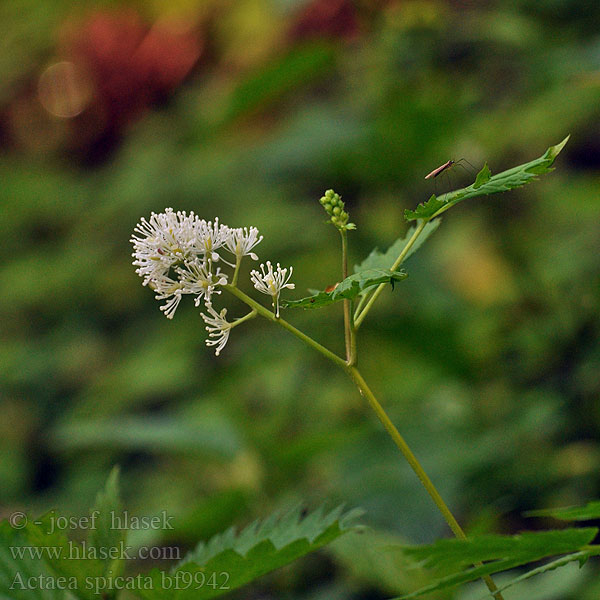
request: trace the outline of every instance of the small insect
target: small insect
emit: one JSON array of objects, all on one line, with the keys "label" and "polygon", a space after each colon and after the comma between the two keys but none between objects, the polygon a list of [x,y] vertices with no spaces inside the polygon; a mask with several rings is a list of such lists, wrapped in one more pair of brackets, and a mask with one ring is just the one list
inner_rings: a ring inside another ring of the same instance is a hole
[{"label": "small insect", "polygon": [[435,169],[425,176],[425,179],[429,179],[434,178],[441,174],[443,172],[452,167],[456,162],[457,161],[452,160],[448,160],[447,162],[440,166]]},{"label": "small insect", "polygon": [[469,170],[464,167],[463,162],[469,165],[470,168],[474,169],[473,165],[464,158],[460,158],[462,159],[456,160],[450,159],[445,163],[435,169],[425,176],[425,179],[435,178],[443,172],[447,171],[455,165],[459,166],[467,171]]}]

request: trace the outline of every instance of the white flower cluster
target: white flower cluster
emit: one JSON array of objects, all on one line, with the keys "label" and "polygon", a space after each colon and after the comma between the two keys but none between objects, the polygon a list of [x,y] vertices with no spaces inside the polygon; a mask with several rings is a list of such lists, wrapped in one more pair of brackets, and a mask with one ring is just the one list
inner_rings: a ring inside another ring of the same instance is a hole
[{"label": "white flower cluster", "polygon": [[279,317],[279,297],[281,290],[285,288],[294,289],[295,285],[292,283],[288,283],[293,273],[293,267],[289,267],[289,275],[287,274],[288,268],[282,269],[278,262],[275,272],[270,261],[266,261],[266,271],[265,264],[260,264],[261,272],[252,269],[250,276],[255,288],[259,291],[272,297],[274,310],[277,317]]},{"label": "white flower cluster", "polygon": [[[217,356],[227,342],[230,330],[237,322],[230,323],[225,319],[226,308],[219,313],[212,306],[212,295],[220,293],[219,287],[229,283],[228,275],[216,264],[220,262],[236,269],[236,275],[243,256],[250,256],[254,261],[259,259],[252,249],[263,240],[256,227],[231,228],[219,222],[218,218],[208,222],[194,214],[168,208],[161,214],[152,213],[149,220],[142,218],[135,228],[131,239],[134,249],[133,255],[137,273],[143,278],[143,285],[149,285],[156,293],[156,299],[166,301],[160,308],[169,319],[173,317],[183,295],[194,295],[196,307],[203,301],[208,314],[201,313],[208,333],[207,345],[216,347]],[[293,269],[282,269],[278,263],[275,273],[269,261],[260,267],[262,272],[252,271],[251,278],[256,289],[270,296],[277,316],[279,312],[278,300],[281,289],[294,287],[289,281]],[[234,262],[230,262],[222,255],[224,250],[234,256]]]}]

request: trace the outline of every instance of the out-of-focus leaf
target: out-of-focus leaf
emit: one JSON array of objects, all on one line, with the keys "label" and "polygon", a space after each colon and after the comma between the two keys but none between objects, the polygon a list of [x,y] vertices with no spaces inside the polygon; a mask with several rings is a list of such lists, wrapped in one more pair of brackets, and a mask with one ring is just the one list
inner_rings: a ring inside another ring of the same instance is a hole
[{"label": "out-of-focus leaf", "polygon": [[591,501],[587,505],[579,507],[576,506],[552,509],[543,509],[531,511],[527,511],[524,515],[532,517],[551,517],[559,520],[570,521],[580,521],[596,519],[600,519],[600,501]]},{"label": "out-of-focus leaf", "polygon": [[78,420],[60,425],[51,434],[51,442],[55,448],[62,450],[78,450],[103,447],[131,450],[143,450],[153,452],[203,452],[229,458],[235,455],[241,447],[241,442],[234,427],[220,415],[216,414],[196,423],[180,418],[170,418],[150,416],[124,416],[114,419],[82,421]]},{"label": "out-of-focus leaf", "polygon": [[332,65],[334,54],[334,50],[332,46],[321,43],[316,43],[303,46],[295,47],[282,57],[278,58],[239,84],[232,94],[226,106],[221,125],[226,124],[242,116],[260,109],[277,100],[283,95],[317,77]]},{"label": "out-of-focus leaf", "polygon": [[406,278],[407,274],[402,271],[392,271],[380,269],[372,269],[353,274],[337,284],[335,288],[331,291],[321,291],[311,296],[298,300],[284,300],[280,301],[281,305],[288,308],[320,308],[345,299],[352,299],[368,288],[384,283],[389,283],[393,285],[395,281],[400,281]]},{"label": "out-of-focus leaf", "polygon": [[[127,535],[127,531],[114,526],[117,522],[126,522],[120,518],[123,513],[123,508],[120,496],[119,481],[119,470],[116,466],[109,475],[104,489],[99,492],[94,506],[91,510],[91,514],[97,517],[94,522],[94,526],[89,528],[89,547],[98,549],[119,548],[124,545]],[[125,565],[123,555],[116,552],[113,558],[109,557],[104,561],[104,577],[121,575]],[[115,520],[116,516],[120,521]]]},{"label": "out-of-focus leaf", "polygon": [[[5,519],[0,524],[0,599],[5,600],[67,600],[69,596],[66,591],[58,589],[52,589],[52,576],[41,558],[30,555],[31,543],[25,530],[16,529]],[[16,524],[20,525],[22,520],[16,520]],[[38,582],[37,586],[29,581]]]},{"label": "out-of-focus leaf", "polygon": [[[181,600],[201,600],[216,597],[242,586],[253,580],[329,543],[352,528],[361,511],[353,511],[343,514],[342,506],[326,514],[320,509],[301,519],[301,509],[296,509],[283,515],[274,514],[264,521],[251,524],[237,536],[233,528],[214,537],[206,543],[202,543],[184,559],[179,567],[168,574],[155,569],[150,573],[155,585],[150,589],[136,590],[140,596],[149,600],[167,600],[174,598]],[[187,588],[180,583],[188,580],[192,583]]]},{"label": "out-of-focus leaf", "polygon": [[116,591],[113,587],[114,578],[122,574],[128,550],[126,544],[127,530],[119,528],[119,523],[116,519],[122,514],[122,507],[120,498],[118,480],[119,472],[116,467],[110,474],[104,489],[98,495],[95,504],[86,523],[81,522],[81,526],[88,531],[87,541],[81,544],[69,539],[63,530],[57,526],[60,515],[54,511],[48,513],[36,521],[27,523],[28,540],[41,552],[41,559],[47,563],[53,573],[70,581],[76,581],[76,586],[72,590],[75,595],[83,600],[90,600],[97,597],[95,585],[101,586],[103,597],[108,600],[116,597]]},{"label": "out-of-focus leaf", "polygon": [[[428,593],[476,580],[484,576],[503,571],[552,556],[576,552],[591,542],[598,532],[597,528],[581,528],[528,533],[512,536],[489,535],[475,536],[467,540],[441,540],[427,546],[390,549],[390,551],[399,553],[410,558],[422,565],[434,569],[439,578],[434,583],[402,597],[402,599],[416,598]],[[478,567],[472,565],[486,562]]]},{"label": "out-of-focus leaf", "polygon": [[[507,583],[502,585],[498,588],[498,591],[503,592],[507,589],[513,587],[513,586],[529,579],[534,576],[542,574],[559,568],[576,561],[578,561],[581,567],[590,555],[590,553],[584,552],[576,552],[565,556],[534,569],[530,570],[523,574],[511,580]],[[490,593],[480,600],[484,600],[484,598],[493,595]]]},{"label": "out-of-focus leaf", "polygon": [[431,580],[423,569],[416,568],[409,558],[391,555],[387,551],[390,545],[398,545],[406,542],[398,537],[381,531],[370,529],[350,533],[333,542],[329,548],[335,558],[353,578],[368,586],[374,587],[386,593],[386,597],[406,592],[418,586],[423,586]]},{"label": "out-of-focus leaf", "polygon": [[[411,227],[405,236],[399,238],[390,246],[386,252],[380,252],[378,248],[374,248],[367,258],[361,263],[353,268],[355,273],[373,269],[389,269],[393,264],[416,230],[416,227]],[[426,224],[423,230],[404,258],[404,262],[418,250],[428,238],[431,233],[435,231],[441,222],[441,220],[437,220]]]}]

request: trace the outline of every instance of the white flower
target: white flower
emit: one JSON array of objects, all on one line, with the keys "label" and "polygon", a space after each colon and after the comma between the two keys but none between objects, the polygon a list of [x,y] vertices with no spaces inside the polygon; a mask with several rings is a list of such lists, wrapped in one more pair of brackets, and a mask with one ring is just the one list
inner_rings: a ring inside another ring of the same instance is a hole
[{"label": "white flower", "polygon": [[158,300],[168,300],[164,305],[160,306],[160,310],[164,312],[165,316],[169,319],[172,319],[178,306],[184,292],[180,283],[170,280],[173,284],[169,286],[163,281],[160,288],[156,288],[157,294],[155,297]]},{"label": "white flower", "polygon": [[189,215],[182,211],[174,212],[172,208],[167,208],[164,213],[152,213],[149,222],[143,217],[136,226],[131,241],[134,247],[133,264],[138,267],[136,271],[143,279],[143,285],[155,283],[163,277],[168,274],[170,268],[194,254],[198,238],[196,230],[199,222],[198,218],[192,211]]},{"label": "white flower", "polygon": [[198,249],[204,254],[207,259],[214,261],[219,261],[220,255],[214,251],[223,246],[230,230],[228,226],[220,224],[218,218],[215,218],[214,223],[211,221],[199,220],[197,223],[197,229],[196,233],[198,242]]},{"label": "white flower", "polygon": [[281,290],[285,288],[294,289],[295,285],[292,283],[288,283],[293,273],[293,267],[289,267],[289,275],[287,274],[288,270],[287,268],[282,269],[278,262],[275,273],[271,262],[267,260],[265,269],[265,264],[260,264],[261,272],[252,269],[250,276],[255,288],[259,291],[272,297],[276,316],[279,317],[279,297]]},{"label": "white flower", "polygon": [[210,316],[203,313],[201,315],[206,324],[206,330],[209,336],[205,342],[207,346],[216,346],[215,355],[218,356],[227,343],[229,336],[232,324],[228,322],[225,318],[227,311],[225,308],[219,313],[214,310],[210,304],[206,304],[206,308]]},{"label": "white flower", "polygon": [[213,293],[221,293],[215,287],[227,284],[227,277],[218,267],[213,273],[207,261],[197,258],[192,261],[187,261],[183,267],[179,266],[175,268],[178,275],[182,288],[182,293],[196,295],[195,304],[198,307],[203,297],[206,304],[210,304]]},{"label": "white flower", "polygon": [[251,250],[262,241],[263,236],[259,236],[259,230],[255,227],[245,228],[230,228],[225,238],[224,243],[225,247],[239,260],[244,256],[248,255],[254,260],[258,260],[258,256]]}]

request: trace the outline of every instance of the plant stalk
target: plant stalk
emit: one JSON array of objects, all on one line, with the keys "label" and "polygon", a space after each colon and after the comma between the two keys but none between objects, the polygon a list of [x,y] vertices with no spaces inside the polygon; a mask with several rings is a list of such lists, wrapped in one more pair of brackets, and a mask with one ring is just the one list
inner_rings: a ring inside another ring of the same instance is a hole
[{"label": "plant stalk", "polygon": [[318,352],[338,366],[344,368],[348,367],[346,361],[298,329],[257,302],[249,296],[234,286],[228,284],[221,287],[239,299],[257,312],[261,316],[281,326],[297,337],[309,346]]},{"label": "plant stalk", "polygon": [[[349,366],[356,364],[356,338],[352,312],[352,305],[350,299],[343,299],[343,305],[346,360]],[[347,233],[346,229],[340,229],[342,244],[342,281],[348,277],[348,254]]]},{"label": "plant stalk", "polygon": [[[366,398],[369,404],[392,439],[419,479],[457,539],[464,540],[468,538],[433,483],[404,439],[372,392],[356,367],[350,366],[345,369],[358,388],[362,396]],[[487,575],[482,578],[489,590],[496,600],[504,600],[491,576]],[[481,566],[479,563],[474,566]]]},{"label": "plant stalk", "polygon": [[[236,287],[228,284],[222,287],[254,310],[246,317],[250,318],[254,312],[281,326],[297,337],[306,344],[324,356],[346,372],[358,388],[361,395],[365,397],[388,433],[423,485],[454,534],[458,539],[467,540],[466,535],[439,493],[437,489],[402,436],[396,428],[356,367],[348,363],[340,357],[322,345],[264,307]],[[505,600],[490,576],[484,576],[483,579],[489,590],[496,600]],[[403,251],[404,256],[414,241],[418,236],[413,235]],[[401,261],[400,257],[396,262]]]}]

